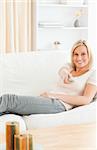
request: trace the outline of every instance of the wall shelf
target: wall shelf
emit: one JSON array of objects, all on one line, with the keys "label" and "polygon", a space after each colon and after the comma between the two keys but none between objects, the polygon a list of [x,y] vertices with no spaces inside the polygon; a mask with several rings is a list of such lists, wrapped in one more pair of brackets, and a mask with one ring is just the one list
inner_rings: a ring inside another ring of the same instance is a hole
[{"label": "wall shelf", "polygon": [[37,6],[42,7],[77,7],[77,8],[81,7],[85,8],[89,6],[87,5],[82,4],[80,5],[75,5],[63,4],[40,4]]},{"label": "wall shelf", "polygon": [[[53,45],[54,41],[58,41],[63,44],[61,44],[61,49],[71,49],[68,47],[71,47],[74,42],[79,39],[88,39],[88,14],[89,8],[88,10],[89,5],[87,4],[75,4],[71,5],[71,4],[58,3],[58,1],[56,0],[54,0],[54,3],[53,3],[48,0],[45,1],[45,3],[41,3],[42,0],[40,0],[38,4],[38,10],[37,27],[37,31],[38,35],[37,42],[38,48],[36,49],[43,50],[53,50]],[[75,21],[78,17],[79,23],[75,25]],[[76,26],[78,27],[75,27]]]},{"label": "wall shelf", "polygon": [[62,26],[64,27],[60,26],[45,26],[43,27],[39,27],[39,29],[57,29],[70,30],[88,30],[88,27],[66,27]]}]

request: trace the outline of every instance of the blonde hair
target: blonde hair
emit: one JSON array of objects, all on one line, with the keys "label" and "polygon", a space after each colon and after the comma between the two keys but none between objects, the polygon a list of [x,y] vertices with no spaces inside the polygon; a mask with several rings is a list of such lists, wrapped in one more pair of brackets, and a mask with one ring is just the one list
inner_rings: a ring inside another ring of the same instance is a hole
[{"label": "blonde hair", "polygon": [[73,46],[71,50],[71,63],[75,71],[76,67],[75,64],[73,62],[73,57],[74,51],[77,47],[81,46],[85,46],[86,47],[89,58],[88,68],[89,70],[92,66],[93,62],[93,57],[90,46],[88,44],[85,40],[78,40]]}]

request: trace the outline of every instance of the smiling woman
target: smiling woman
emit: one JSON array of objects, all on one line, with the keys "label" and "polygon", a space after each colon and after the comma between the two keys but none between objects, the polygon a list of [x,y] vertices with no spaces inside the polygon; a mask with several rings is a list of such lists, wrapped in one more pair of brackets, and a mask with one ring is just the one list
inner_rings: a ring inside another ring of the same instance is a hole
[{"label": "smiling woman", "polygon": [[[0,98],[0,112],[8,112],[15,113],[23,115],[36,114],[40,114],[47,113],[45,114],[53,113],[57,113],[65,111],[81,105],[86,105],[93,101],[97,92],[97,85],[95,73],[96,73],[95,69],[92,68],[92,56],[90,52],[90,48],[88,46],[87,42],[81,40],[74,44],[74,45],[71,51],[71,57],[72,63],[70,64],[70,68],[68,65],[68,69],[66,73],[62,74],[63,73],[64,67],[61,67],[63,68],[59,70],[59,76],[60,74],[64,75],[62,79],[60,75],[60,81],[58,85],[54,87],[52,91],[45,91],[42,93],[39,94],[41,95],[37,97],[29,96],[25,96],[27,95],[22,96],[11,94],[2,95]],[[72,82],[70,79],[72,76]],[[69,75],[68,77],[68,73],[69,71]]]}]

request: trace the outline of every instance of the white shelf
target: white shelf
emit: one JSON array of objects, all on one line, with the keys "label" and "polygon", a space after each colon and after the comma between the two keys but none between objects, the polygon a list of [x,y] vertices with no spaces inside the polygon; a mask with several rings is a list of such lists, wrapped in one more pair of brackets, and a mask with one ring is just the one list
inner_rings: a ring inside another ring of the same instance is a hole
[{"label": "white shelf", "polygon": [[89,6],[87,5],[82,4],[80,5],[75,5],[63,4],[39,4],[39,7],[71,7],[69,8],[74,7],[80,7],[87,8]]},{"label": "white shelf", "polygon": [[46,52],[51,51],[53,52],[58,51],[56,52],[60,51],[64,51],[64,49],[55,49],[51,48],[45,49],[47,48],[43,49],[45,48],[41,49],[38,49],[38,51],[44,51]]},{"label": "white shelf", "polygon": [[88,30],[88,27],[67,27],[55,26],[45,26],[43,27],[39,27],[39,29],[47,29],[52,28],[50,29],[54,28],[53,29],[59,28],[58,29],[71,30]]}]

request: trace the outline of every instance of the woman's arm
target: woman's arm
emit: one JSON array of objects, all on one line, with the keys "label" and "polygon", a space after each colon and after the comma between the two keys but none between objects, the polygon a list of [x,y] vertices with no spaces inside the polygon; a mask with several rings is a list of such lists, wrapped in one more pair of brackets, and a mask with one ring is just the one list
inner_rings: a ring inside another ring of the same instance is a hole
[{"label": "woman's arm", "polygon": [[42,96],[47,97],[56,98],[61,100],[64,101],[64,102],[69,104],[78,106],[83,105],[89,104],[93,99],[93,98],[95,95],[97,91],[97,87],[95,85],[91,84],[88,83],[86,86],[82,96],[71,96],[64,94],[54,93],[44,92],[44,94],[42,94]]}]

